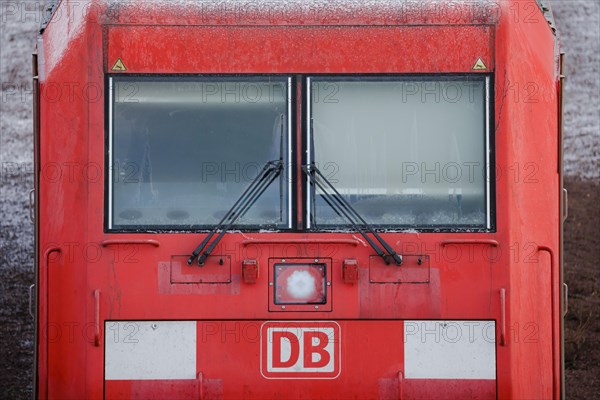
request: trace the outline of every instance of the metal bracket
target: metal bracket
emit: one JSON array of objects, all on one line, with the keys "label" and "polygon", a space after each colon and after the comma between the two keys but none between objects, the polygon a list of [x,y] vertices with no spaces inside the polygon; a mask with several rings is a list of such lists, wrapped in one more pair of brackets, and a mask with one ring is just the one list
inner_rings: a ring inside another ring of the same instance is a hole
[{"label": "metal bracket", "polygon": [[398,373],[398,396],[399,400],[402,400],[404,397],[403,389],[404,379],[403,373],[404,372],[400,371]]},{"label": "metal bracket", "polygon": [[500,308],[501,313],[500,324],[500,346],[506,346],[506,289],[501,287],[500,292]]},{"label": "metal bracket", "polygon": [[35,284],[33,284],[29,286],[29,313],[33,319],[35,316],[33,309],[33,302],[34,304],[33,297],[33,291],[35,287]]},{"label": "metal bracket", "polygon": [[29,218],[32,223],[35,223],[35,215],[34,217],[35,211],[34,199],[35,197],[35,189],[31,189],[29,192]]},{"label": "metal bracket", "polygon": [[563,317],[567,315],[568,311],[568,301],[569,289],[567,284],[563,282],[563,286],[564,290],[563,295],[564,306]]},{"label": "metal bracket", "polygon": [[94,317],[95,315],[94,322],[95,326],[94,341],[94,347],[100,347],[100,290],[96,288],[93,292],[94,298]]},{"label": "metal bracket", "polygon": [[563,214],[562,219],[563,217],[563,222],[567,220],[569,214],[568,209],[568,192],[566,188],[563,188],[563,193],[562,191],[563,197]]}]

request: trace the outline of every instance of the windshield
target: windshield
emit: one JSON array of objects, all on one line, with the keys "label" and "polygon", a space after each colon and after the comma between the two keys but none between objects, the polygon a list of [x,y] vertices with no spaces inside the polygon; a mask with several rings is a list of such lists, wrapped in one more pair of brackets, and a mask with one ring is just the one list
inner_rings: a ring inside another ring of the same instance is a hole
[{"label": "windshield", "polygon": [[[369,223],[380,227],[403,228],[469,227],[491,229],[489,185],[486,168],[489,163],[489,141],[487,91],[488,83],[485,77],[382,77],[320,78],[309,78],[310,101],[307,125],[309,125],[309,163],[314,163],[352,206]],[[327,205],[319,188],[307,187],[308,220],[311,227],[338,227],[349,224]]]},{"label": "windshield", "polygon": [[[109,177],[108,222],[109,229],[175,229],[208,228],[219,222],[246,188],[259,174],[265,163],[282,158],[284,167],[288,165],[290,149],[289,141],[290,83],[289,78],[259,77],[253,78],[209,77],[112,77],[109,83],[110,96],[109,123]],[[274,182],[247,212],[236,222],[236,226],[283,228],[290,227],[290,189],[287,167],[283,169],[282,178]]]}]

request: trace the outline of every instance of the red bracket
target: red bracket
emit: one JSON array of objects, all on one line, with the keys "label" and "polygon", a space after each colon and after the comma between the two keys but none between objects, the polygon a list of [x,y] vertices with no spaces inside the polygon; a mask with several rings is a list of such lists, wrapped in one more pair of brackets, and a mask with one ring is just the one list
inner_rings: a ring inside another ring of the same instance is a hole
[{"label": "red bracket", "polygon": [[358,282],[359,278],[358,262],[354,259],[347,259],[343,261],[342,268],[342,276],[344,283],[351,284]]},{"label": "red bracket", "polygon": [[99,347],[100,345],[100,330],[101,332],[100,325],[100,290],[96,288],[93,292],[94,300],[94,313],[95,317],[94,322],[95,326],[94,341],[94,346]]},{"label": "red bracket", "polygon": [[242,279],[244,283],[249,284],[255,284],[258,279],[259,275],[259,271],[258,264],[257,260],[251,259],[247,259],[242,261]]}]

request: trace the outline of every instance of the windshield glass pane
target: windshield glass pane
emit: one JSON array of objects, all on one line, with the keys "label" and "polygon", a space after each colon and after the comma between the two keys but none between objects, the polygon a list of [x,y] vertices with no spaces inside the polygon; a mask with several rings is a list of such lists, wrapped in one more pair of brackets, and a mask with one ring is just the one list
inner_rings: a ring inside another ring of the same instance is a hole
[{"label": "windshield glass pane", "polygon": [[[311,159],[326,177],[363,217],[369,223],[376,225],[403,228],[469,227],[488,228],[486,170],[486,77],[392,78],[361,77],[357,78],[312,78],[310,86]],[[309,219],[316,227],[347,226],[348,222],[336,214],[325,202],[320,191],[309,188]]]},{"label": "windshield glass pane", "polygon": [[[181,229],[205,228],[217,224],[268,161],[283,159],[284,165],[288,166],[289,148],[289,111],[288,78],[230,78],[218,77],[136,78],[114,77],[110,81],[111,101],[110,117],[112,125],[109,134],[110,191],[109,196],[109,229],[148,229],[152,228]],[[268,228],[289,228],[289,189],[288,169],[286,167],[282,176],[274,181],[236,226]]]}]

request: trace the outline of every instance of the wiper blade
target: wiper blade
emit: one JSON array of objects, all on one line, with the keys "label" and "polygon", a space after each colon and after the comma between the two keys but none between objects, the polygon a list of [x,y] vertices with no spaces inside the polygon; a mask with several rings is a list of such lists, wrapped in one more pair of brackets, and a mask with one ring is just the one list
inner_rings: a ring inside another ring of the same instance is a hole
[{"label": "wiper blade", "polygon": [[[284,150],[284,129],[285,118],[283,114],[280,114],[280,146],[280,152],[279,161],[283,167],[284,160],[283,158]],[[284,195],[284,182],[285,178],[283,173],[280,173],[279,176],[280,180],[279,185],[280,214],[280,222],[283,222]]]},{"label": "wiper blade", "polygon": [[[235,223],[240,218],[248,211],[283,170],[283,159],[267,162],[259,174],[250,184],[227,212],[221,220],[197,247],[192,253],[186,264],[191,265],[196,257],[198,257],[198,265],[203,265],[206,259],[212,252],[224,235]],[[208,245],[209,241],[218,233],[214,241]]]},{"label": "wiper blade", "polygon": [[[358,231],[375,251],[388,265],[393,261],[397,265],[401,265],[403,260],[402,256],[396,253],[393,249],[364,219],[325,177],[315,165],[304,165],[302,168],[314,186],[318,187],[323,193],[323,197],[327,204],[340,216],[348,220],[354,229]],[[385,250],[387,254],[380,247],[367,233],[372,234],[379,243]],[[323,181],[333,193],[332,195],[320,181]]]}]

